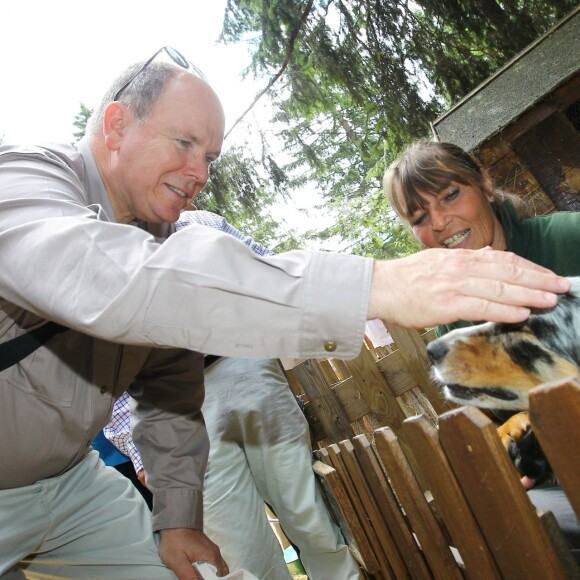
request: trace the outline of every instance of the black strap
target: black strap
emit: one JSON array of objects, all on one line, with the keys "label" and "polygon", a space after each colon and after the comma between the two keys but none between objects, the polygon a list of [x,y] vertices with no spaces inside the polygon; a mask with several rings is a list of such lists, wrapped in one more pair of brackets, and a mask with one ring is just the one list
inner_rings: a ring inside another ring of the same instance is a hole
[{"label": "black strap", "polygon": [[216,355],[205,355],[204,358],[204,368],[206,368],[218,360],[223,357]]},{"label": "black strap", "polygon": [[[19,336],[4,343],[0,344],[0,372],[16,364],[31,354],[56,334],[66,331],[69,328],[54,322],[49,322],[23,335]],[[206,368],[222,357],[215,355],[206,355],[204,358],[204,368]]]},{"label": "black strap", "polygon": [[0,344],[0,372],[16,364],[36,350],[55,335],[64,331],[68,330],[68,328],[54,322],[49,322],[23,335],[19,336],[4,343]]}]

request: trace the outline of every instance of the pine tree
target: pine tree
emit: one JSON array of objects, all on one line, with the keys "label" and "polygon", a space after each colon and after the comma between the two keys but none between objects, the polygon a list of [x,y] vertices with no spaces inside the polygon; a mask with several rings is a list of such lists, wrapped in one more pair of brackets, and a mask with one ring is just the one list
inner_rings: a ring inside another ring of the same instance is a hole
[{"label": "pine tree", "polygon": [[252,47],[251,73],[258,78],[269,78],[267,94],[276,108],[272,120],[285,150],[293,159],[280,167],[292,189],[313,181],[324,200],[324,208],[335,216],[334,226],[310,235],[324,240],[336,235],[349,245],[350,251],[377,257],[397,255],[418,249],[388,208],[380,187],[380,178],[387,164],[411,141],[430,137],[430,122],[538,37],[576,5],[576,0],[506,0],[413,0],[227,0],[222,36],[224,42],[246,42]]}]

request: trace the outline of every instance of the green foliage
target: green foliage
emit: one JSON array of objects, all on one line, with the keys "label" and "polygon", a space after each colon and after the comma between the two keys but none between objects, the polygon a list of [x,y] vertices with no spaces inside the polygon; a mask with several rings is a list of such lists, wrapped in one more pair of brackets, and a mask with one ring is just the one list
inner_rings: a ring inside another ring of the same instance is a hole
[{"label": "green foliage", "polygon": [[72,124],[78,129],[73,135],[78,142],[85,135],[87,124],[89,118],[93,112],[93,109],[90,109],[80,102],[80,112],[75,116],[75,120]]},{"label": "green foliage", "polygon": [[[279,196],[284,196],[286,181],[275,161],[266,153],[259,163],[247,156],[248,147],[236,146],[223,153],[219,159],[210,166],[210,179],[196,202],[197,208],[215,212],[225,217],[227,221],[241,231],[275,252],[284,251],[300,247],[299,240],[293,231],[286,233],[280,232],[280,225],[271,215],[269,209]],[[272,179],[267,179],[263,174],[262,167],[267,167]]]},{"label": "green foliage", "polygon": [[411,232],[405,227],[388,206],[381,189],[377,189],[364,196],[360,196],[352,200],[348,207],[348,211],[341,211],[342,202],[330,201],[324,206],[336,215],[333,225],[319,232],[311,232],[307,233],[307,239],[318,239],[323,242],[339,239],[345,241],[347,245],[342,248],[350,253],[372,257],[378,259],[394,258],[403,256],[419,251],[420,247]]},{"label": "green foliage", "polygon": [[417,0],[413,2],[361,0],[227,0],[222,36],[224,42],[247,42],[253,53],[249,74],[279,79],[267,93],[275,107],[273,122],[291,160],[279,169],[286,173],[289,189],[313,182],[325,201],[324,207],[337,216],[334,226],[316,235],[323,240],[337,235],[350,245],[352,251],[386,256],[415,249],[380,194],[380,178],[387,164],[410,142],[430,135],[429,123],[539,36],[576,5],[576,0],[507,0]]}]

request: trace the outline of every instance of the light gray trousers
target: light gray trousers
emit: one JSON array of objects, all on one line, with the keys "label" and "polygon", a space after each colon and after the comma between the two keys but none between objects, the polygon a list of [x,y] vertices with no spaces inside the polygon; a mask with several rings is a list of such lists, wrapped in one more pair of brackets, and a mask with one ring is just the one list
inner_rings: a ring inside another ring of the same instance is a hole
[{"label": "light gray trousers", "polygon": [[112,468],[106,468],[96,451],[92,451],[76,466],[62,475],[40,481],[26,487],[0,490],[0,576],[2,580],[61,578],[102,578],[122,580],[175,580],[175,575],[161,563],[152,529],[151,515],[146,504],[129,480]]},{"label": "light gray trousers", "polygon": [[246,569],[262,580],[291,580],[281,549],[266,516],[264,502],[268,503],[276,513],[283,531],[300,551],[300,557],[310,580],[358,580],[360,571],[338,528],[333,522],[325,505],[312,469],[312,457],[308,424],[294,397],[276,360],[235,359],[227,357],[218,361],[205,370],[206,396],[203,409],[210,440],[210,452],[204,492],[204,532],[218,545],[231,570]]}]

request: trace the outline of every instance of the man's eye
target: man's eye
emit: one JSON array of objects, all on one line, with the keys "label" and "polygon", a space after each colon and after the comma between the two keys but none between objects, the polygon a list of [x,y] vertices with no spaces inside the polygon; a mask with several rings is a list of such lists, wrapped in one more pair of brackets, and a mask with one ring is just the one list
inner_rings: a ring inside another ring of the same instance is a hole
[{"label": "man's eye", "polygon": [[180,146],[185,148],[190,146],[190,142],[186,140],[178,139],[176,140]]}]

